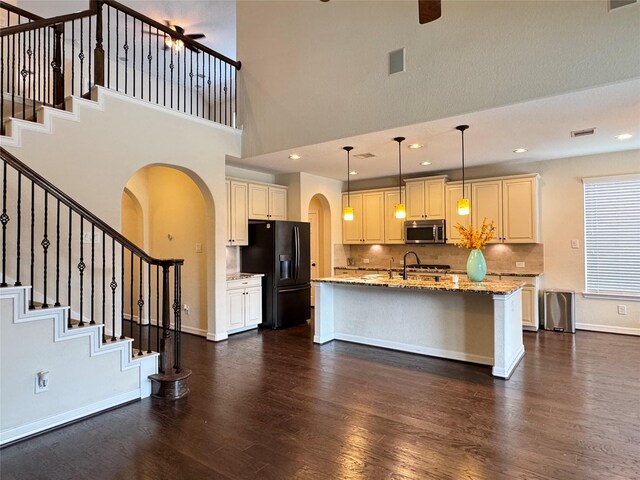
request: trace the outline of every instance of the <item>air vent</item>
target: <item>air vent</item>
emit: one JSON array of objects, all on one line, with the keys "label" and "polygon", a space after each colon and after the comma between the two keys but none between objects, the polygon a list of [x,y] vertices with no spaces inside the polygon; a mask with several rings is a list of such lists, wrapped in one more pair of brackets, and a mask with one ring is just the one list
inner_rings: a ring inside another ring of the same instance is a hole
[{"label": "air vent", "polygon": [[581,130],[571,131],[570,135],[572,136],[570,137],[579,137],[593,135],[595,132],[596,128],[595,127],[593,128],[585,129]]},{"label": "air vent", "polygon": [[375,157],[375,155],[371,153],[362,153],[364,154],[358,154],[353,156],[360,159],[365,159]]},{"label": "air vent", "polygon": [[609,3],[609,9],[610,11],[618,8],[633,4],[637,2],[637,0],[610,0]]}]

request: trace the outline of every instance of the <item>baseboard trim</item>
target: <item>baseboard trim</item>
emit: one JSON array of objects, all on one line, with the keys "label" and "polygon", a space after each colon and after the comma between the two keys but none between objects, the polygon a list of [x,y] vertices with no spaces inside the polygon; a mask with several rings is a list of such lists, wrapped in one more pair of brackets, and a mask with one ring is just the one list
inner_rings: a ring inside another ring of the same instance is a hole
[{"label": "baseboard trim", "polygon": [[227,333],[228,335],[245,332],[258,329],[258,325],[257,324],[255,325],[245,326],[230,330]]},{"label": "baseboard trim", "polygon": [[509,379],[521,361],[525,354],[524,346],[521,346],[509,365],[503,370],[498,368],[494,366],[492,370],[492,374],[493,376],[507,380]]},{"label": "baseboard trim", "polygon": [[333,339],[356,343],[402,351],[412,353],[462,361],[479,364],[488,365],[493,365],[493,358],[484,356],[434,348],[401,343],[347,334],[335,333]]},{"label": "baseboard trim", "polygon": [[590,331],[607,333],[622,334],[627,335],[640,336],[640,328],[622,327],[603,325],[594,324],[576,323],[576,329]]},{"label": "baseboard trim", "polygon": [[219,342],[220,341],[227,340],[228,336],[227,332],[222,332],[224,333],[207,333],[206,338],[209,341]]},{"label": "baseboard trim", "polygon": [[69,411],[65,412],[32,422],[21,426],[8,429],[0,432],[0,445],[4,445],[51,429],[115,407],[141,398],[141,394],[140,389],[137,389]]}]

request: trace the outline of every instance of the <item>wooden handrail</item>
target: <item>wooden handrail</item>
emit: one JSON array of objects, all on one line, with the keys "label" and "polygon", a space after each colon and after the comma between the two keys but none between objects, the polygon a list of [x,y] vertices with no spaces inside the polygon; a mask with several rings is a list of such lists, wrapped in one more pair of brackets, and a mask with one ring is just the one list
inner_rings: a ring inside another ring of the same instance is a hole
[{"label": "wooden handrail", "polygon": [[0,9],[3,9],[15,14],[26,18],[30,20],[39,20],[44,17],[39,16],[21,8],[3,1],[0,1]]},{"label": "wooden handrail", "polygon": [[96,13],[90,9],[84,11],[48,18],[43,18],[27,23],[8,27],[0,29],[0,37],[7,36],[28,31],[35,30],[40,28],[53,27],[59,24],[82,18],[86,18]]},{"label": "wooden handrail", "polygon": [[0,147],[0,157],[27,178],[43,189],[78,214],[82,216],[108,235],[112,237],[122,245],[150,264],[163,266],[180,265],[184,263],[184,259],[159,259],[153,258],[125,237],[96,216],[69,196],[7,151],[4,147]]},{"label": "wooden handrail", "polygon": [[241,69],[241,61],[235,61],[221,54],[172,29],[163,24],[156,21],[128,7],[113,0],[100,0],[103,4],[111,6],[116,9],[121,11],[126,14],[146,23],[157,29],[162,31],[173,38],[181,40],[182,42],[207,53],[229,64],[234,66],[237,70]]}]

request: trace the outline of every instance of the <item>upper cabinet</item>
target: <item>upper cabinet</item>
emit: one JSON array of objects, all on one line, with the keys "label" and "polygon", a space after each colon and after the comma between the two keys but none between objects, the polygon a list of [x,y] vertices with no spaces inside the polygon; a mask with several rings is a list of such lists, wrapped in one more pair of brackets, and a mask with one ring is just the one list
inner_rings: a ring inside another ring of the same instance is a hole
[{"label": "upper cabinet", "polygon": [[286,187],[272,185],[248,183],[249,193],[249,219],[275,220],[286,220],[287,216],[287,191]]},{"label": "upper cabinet", "polygon": [[225,180],[227,204],[227,233],[228,245],[237,246],[243,246],[248,245],[248,185],[243,182],[239,182],[231,180]]},{"label": "upper cabinet", "polygon": [[395,217],[395,205],[400,203],[400,193],[398,189],[384,191],[384,207],[385,211],[384,220],[384,244],[404,244],[404,219],[399,219]]},{"label": "upper cabinet", "polygon": [[[371,192],[362,192],[350,194],[349,204],[354,210],[354,219],[351,221],[343,221],[343,243],[348,244],[380,244],[384,243],[385,234],[384,230],[385,226],[384,191],[373,191]],[[348,199],[346,194],[343,194],[343,208],[347,206]]]},{"label": "upper cabinet", "polygon": [[444,219],[446,215],[445,187],[447,176],[440,176],[438,177],[431,177],[405,180],[406,188],[406,196],[407,220],[438,219]]},{"label": "upper cabinet", "polygon": [[496,228],[494,238],[490,243],[536,243],[540,241],[539,225],[538,174],[475,180],[469,181],[470,193],[471,209],[471,215],[464,217],[457,216],[456,203],[460,195],[461,186],[459,182],[447,185],[447,235],[448,241],[453,242],[459,239],[454,226],[458,221],[465,226],[471,223],[478,228],[485,218],[489,221],[493,221]]}]

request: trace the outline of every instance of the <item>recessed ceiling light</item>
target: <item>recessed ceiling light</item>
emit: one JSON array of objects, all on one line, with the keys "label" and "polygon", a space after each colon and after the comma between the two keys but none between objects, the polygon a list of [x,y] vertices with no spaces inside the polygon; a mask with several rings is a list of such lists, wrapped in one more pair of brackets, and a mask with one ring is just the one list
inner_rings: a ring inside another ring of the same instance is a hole
[{"label": "recessed ceiling light", "polygon": [[356,171],[351,171],[350,170],[349,175],[357,175],[358,172]]},{"label": "recessed ceiling light", "polygon": [[615,138],[619,140],[625,140],[630,138],[634,135],[627,133],[623,134],[621,134],[616,136]]},{"label": "recessed ceiling light", "polygon": [[408,145],[408,148],[413,149],[418,149],[423,147],[423,144],[413,143]]},{"label": "recessed ceiling light", "polygon": [[422,161],[424,162],[420,162],[420,165],[425,166],[431,165],[431,162],[427,161]]},{"label": "recessed ceiling light", "polygon": [[290,154],[288,158],[293,160],[297,160],[301,158],[301,156],[297,154]]},{"label": "recessed ceiling light", "polygon": [[528,151],[527,149],[523,148],[518,148],[512,151],[515,153],[524,153]]}]

